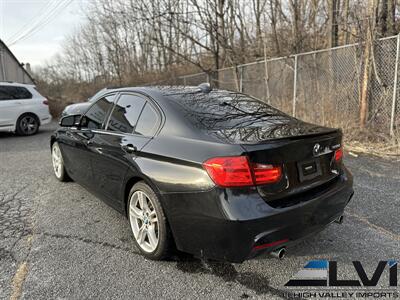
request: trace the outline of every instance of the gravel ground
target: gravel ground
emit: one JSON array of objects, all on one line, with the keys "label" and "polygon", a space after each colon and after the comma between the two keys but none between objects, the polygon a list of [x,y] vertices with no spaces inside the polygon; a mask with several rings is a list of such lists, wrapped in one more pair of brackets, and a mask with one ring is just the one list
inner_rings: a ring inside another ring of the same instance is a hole
[{"label": "gravel ground", "polygon": [[[374,270],[378,260],[400,259],[400,221],[398,217],[400,200],[400,163],[363,155],[356,158],[348,155],[345,160],[355,178],[355,196],[349,205],[342,225],[333,224],[324,231],[302,242],[289,250],[287,257],[282,261],[265,257],[238,264],[204,262],[187,255],[182,255],[170,261],[154,262],[142,258],[133,244],[127,220],[122,216],[75,183],[59,183],[52,174],[49,146],[49,137],[56,125],[52,124],[43,128],[38,135],[30,137],[20,137],[9,134],[0,134],[0,299],[35,299],[132,298],[159,297],[170,299],[188,299],[192,298],[219,299],[263,298],[268,299],[283,298],[284,284],[310,259],[324,259],[337,260],[341,273],[347,276],[354,273],[351,261],[360,260],[369,273]],[[388,285],[382,277],[382,286]]]}]

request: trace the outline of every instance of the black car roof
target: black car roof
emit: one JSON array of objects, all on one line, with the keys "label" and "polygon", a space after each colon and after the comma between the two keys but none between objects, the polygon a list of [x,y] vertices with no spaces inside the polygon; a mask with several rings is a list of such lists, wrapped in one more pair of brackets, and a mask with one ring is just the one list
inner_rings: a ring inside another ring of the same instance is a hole
[{"label": "black car roof", "polygon": [[[212,90],[214,92],[218,91],[223,92],[224,90],[215,89],[211,89],[211,87],[207,88],[207,84],[202,84],[198,86],[176,86],[172,85],[168,86],[143,86],[121,87],[109,87],[103,90],[107,92],[136,91],[146,93],[156,93],[160,94],[164,96],[168,96],[186,94],[202,92],[207,93]],[[227,92],[229,91],[224,91]]]}]

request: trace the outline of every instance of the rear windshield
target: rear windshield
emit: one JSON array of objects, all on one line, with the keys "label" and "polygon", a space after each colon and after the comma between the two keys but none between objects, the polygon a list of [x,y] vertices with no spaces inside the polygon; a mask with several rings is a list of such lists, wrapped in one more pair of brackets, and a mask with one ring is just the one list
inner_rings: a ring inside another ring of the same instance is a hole
[{"label": "rear windshield", "polygon": [[276,124],[282,122],[287,122],[289,116],[261,101],[244,94],[232,92],[215,90],[208,93],[198,92],[169,94],[168,97],[178,104],[185,117],[196,126],[201,128],[215,130],[234,128],[251,127],[258,127],[262,124],[264,127],[267,123]]}]

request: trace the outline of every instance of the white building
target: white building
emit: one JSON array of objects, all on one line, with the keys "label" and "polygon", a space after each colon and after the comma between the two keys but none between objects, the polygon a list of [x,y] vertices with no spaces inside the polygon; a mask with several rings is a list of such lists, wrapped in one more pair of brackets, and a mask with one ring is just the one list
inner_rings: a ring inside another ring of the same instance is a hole
[{"label": "white building", "polygon": [[[34,82],[33,78],[29,73],[17,59],[14,55],[0,38],[0,81],[9,81],[21,83],[33,84]],[[27,68],[29,71],[29,64],[27,64]]]}]

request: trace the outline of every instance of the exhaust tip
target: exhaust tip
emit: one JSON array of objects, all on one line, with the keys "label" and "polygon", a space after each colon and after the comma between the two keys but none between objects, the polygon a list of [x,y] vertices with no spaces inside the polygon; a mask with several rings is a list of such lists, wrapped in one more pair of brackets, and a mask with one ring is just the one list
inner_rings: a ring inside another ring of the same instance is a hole
[{"label": "exhaust tip", "polygon": [[281,248],[279,252],[278,258],[281,260],[286,256],[286,251],[287,253],[286,248]]},{"label": "exhaust tip", "polygon": [[344,216],[342,215],[338,217],[335,221],[336,223],[341,224],[342,224],[344,220]]},{"label": "exhaust tip", "polygon": [[287,251],[285,247],[281,248],[280,248],[274,251],[273,251],[269,254],[272,254],[270,255],[280,260],[282,260],[286,255]]}]

